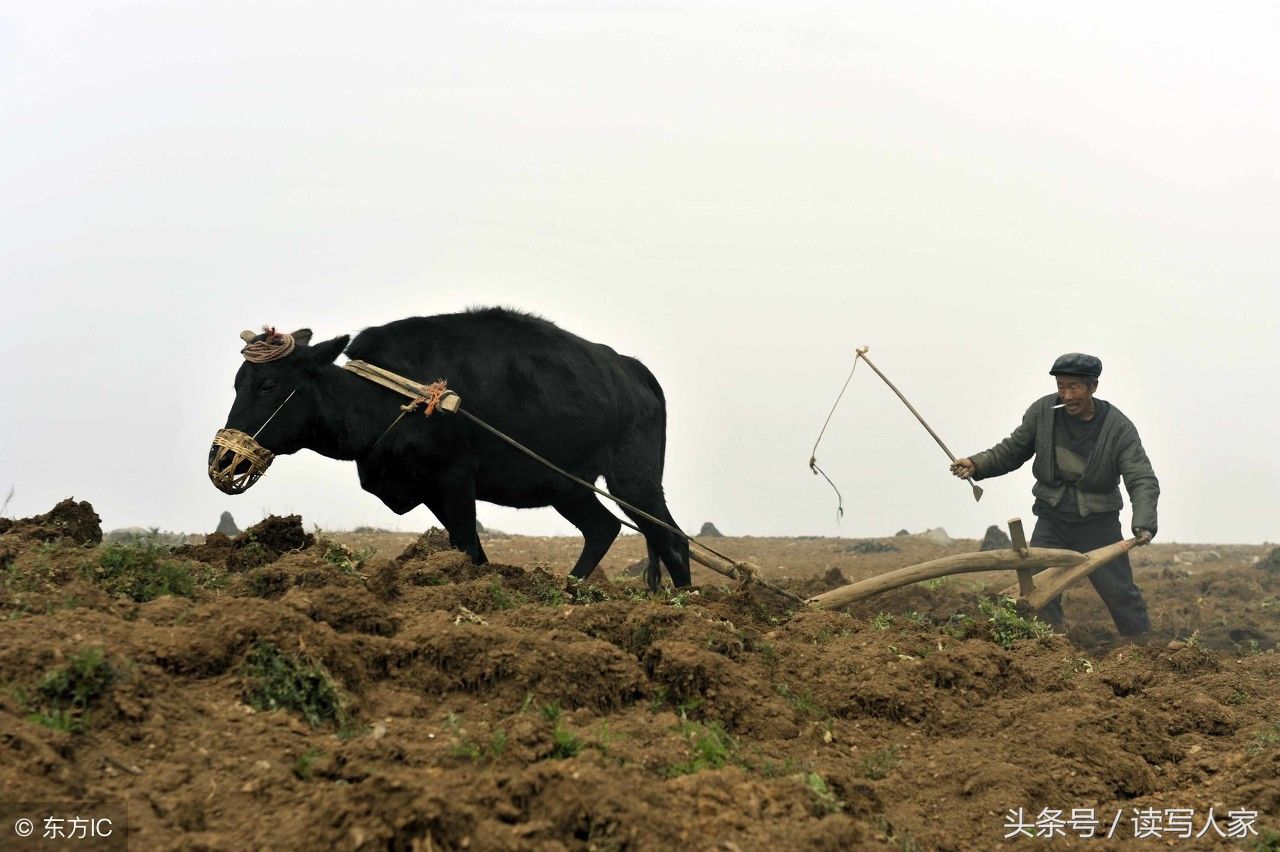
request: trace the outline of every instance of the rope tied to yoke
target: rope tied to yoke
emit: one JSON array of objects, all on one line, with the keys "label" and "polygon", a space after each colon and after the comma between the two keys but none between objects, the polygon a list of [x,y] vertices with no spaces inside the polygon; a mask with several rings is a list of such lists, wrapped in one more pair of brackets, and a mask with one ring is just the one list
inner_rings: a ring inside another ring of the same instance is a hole
[{"label": "rope tied to yoke", "polygon": [[274,327],[263,326],[263,334],[247,341],[241,352],[246,361],[253,363],[265,363],[281,359],[291,354],[296,349],[296,343],[292,334],[278,332]]},{"label": "rope tied to yoke", "polygon": [[418,397],[399,408],[407,414],[415,412],[419,406],[424,406],[424,416],[429,417],[434,413],[448,390],[446,379],[438,379],[437,381],[424,387],[426,394]]}]

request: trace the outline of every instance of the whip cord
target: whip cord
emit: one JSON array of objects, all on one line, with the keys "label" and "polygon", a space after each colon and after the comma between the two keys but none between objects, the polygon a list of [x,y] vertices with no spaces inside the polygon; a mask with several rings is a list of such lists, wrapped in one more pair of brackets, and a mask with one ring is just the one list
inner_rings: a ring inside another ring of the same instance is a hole
[{"label": "whip cord", "polygon": [[827,482],[836,494],[838,502],[837,509],[837,522],[844,516],[842,493],[830,478],[820,467],[817,463],[816,454],[818,447],[835,412],[852,379],[861,354],[855,356],[853,365],[843,385],[824,422],[813,448],[809,462],[810,469],[816,475],[820,474]]}]

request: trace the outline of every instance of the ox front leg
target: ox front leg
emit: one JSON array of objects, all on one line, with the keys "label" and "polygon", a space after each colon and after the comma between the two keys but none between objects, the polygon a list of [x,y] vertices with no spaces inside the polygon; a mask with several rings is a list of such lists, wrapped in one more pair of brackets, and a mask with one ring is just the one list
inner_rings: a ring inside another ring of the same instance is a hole
[{"label": "ox front leg", "polygon": [[477,530],[476,507],[474,495],[474,482],[469,476],[462,482],[460,477],[453,480],[443,493],[425,503],[445,528],[449,535],[451,546],[467,554],[473,564],[482,565],[488,561],[481,544]]}]

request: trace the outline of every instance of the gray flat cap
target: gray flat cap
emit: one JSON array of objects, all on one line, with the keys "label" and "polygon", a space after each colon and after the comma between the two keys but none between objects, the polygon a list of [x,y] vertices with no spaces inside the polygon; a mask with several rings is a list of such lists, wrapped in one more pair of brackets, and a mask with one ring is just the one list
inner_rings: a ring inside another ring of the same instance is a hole
[{"label": "gray flat cap", "polygon": [[1102,364],[1099,358],[1081,353],[1067,353],[1056,359],[1050,371],[1050,375],[1065,375],[1082,376],[1097,379],[1102,370]]}]

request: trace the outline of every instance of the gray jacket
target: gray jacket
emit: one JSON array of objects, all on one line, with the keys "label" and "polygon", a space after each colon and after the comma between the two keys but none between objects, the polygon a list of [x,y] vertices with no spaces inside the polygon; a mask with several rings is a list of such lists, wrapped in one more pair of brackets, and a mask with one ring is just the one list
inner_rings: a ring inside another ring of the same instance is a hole
[{"label": "gray jacket", "polygon": [[[1082,516],[1121,509],[1124,504],[1119,491],[1119,483],[1122,478],[1133,505],[1132,528],[1156,532],[1159,484],[1136,429],[1130,420],[1112,404],[1076,489],[1078,507]],[[1055,393],[1035,401],[1027,410],[1020,425],[1005,439],[990,449],[970,457],[976,467],[975,480],[1003,475],[1020,467],[1034,455],[1033,474],[1036,480],[1031,493],[1055,508],[1062,499],[1066,486],[1058,480],[1054,462],[1054,406],[1059,401]]]}]

